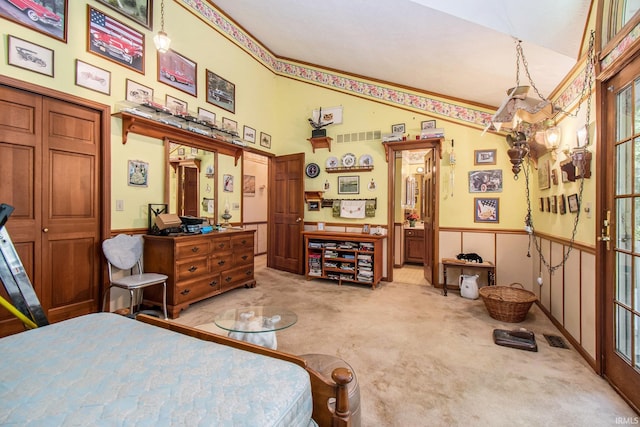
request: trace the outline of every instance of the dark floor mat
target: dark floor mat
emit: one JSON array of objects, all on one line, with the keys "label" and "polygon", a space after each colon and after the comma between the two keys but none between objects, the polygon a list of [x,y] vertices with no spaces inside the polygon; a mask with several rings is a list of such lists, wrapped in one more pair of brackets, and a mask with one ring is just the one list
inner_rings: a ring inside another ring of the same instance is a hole
[{"label": "dark floor mat", "polygon": [[550,346],[554,347],[567,349],[569,348],[562,337],[554,335],[543,334],[543,335]]}]

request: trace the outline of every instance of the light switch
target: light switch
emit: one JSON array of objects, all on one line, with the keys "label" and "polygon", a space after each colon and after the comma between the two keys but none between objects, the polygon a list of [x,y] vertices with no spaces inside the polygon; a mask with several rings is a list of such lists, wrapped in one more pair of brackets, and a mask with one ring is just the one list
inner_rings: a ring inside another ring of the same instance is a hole
[{"label": "light switch", "polygon": [[116,200],[116,211],[124,211],[124,201],[122,200]]}]

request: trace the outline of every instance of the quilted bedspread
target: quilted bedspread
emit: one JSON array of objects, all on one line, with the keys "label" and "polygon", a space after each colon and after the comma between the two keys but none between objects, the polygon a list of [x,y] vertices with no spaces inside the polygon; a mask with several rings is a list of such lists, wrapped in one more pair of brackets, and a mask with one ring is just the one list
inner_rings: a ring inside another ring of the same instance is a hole
[{"label": "quilted bedspread", "polygon": [[312,401],[309,377],[304,369],[294,364],[217,344],[203,341],[110,313],[94,313],[0,339],[0,425],[163,426],[311,426]]}]

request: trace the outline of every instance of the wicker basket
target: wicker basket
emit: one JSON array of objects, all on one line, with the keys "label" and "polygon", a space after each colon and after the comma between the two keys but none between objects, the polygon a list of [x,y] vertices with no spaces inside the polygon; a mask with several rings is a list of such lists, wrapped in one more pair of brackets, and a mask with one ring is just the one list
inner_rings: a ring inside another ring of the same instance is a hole
[{"label": "wicker basket", "polygon": [[[524,289],[523,285],[519,283],[513,283],[509,286],[485,286],[480,288],[479,292],[489,313],[492,318],[502,321],[512,323],[522,322],[525,318],[531,306],[537,299],[534,293]],[[520,286],[521,288],[513,286]]]}]

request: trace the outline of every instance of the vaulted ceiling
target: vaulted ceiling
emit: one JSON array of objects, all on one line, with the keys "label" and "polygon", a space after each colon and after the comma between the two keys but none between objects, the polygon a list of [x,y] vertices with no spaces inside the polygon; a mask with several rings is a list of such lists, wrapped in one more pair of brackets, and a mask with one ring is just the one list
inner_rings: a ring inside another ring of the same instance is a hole
[{"label": "vaulted ceiling", "polygon": [[[549,95],[577,62],[591,5],[591,0],[336,0],[310,1],[282,0],[214,0],[215,5],[240,25],[276,56],[296,60],[482,105],[497,107],[506,95],[506,90],[516,84],[516,41],[520,39],[531,76],[535,84],[544,95]],[[521,67],[520,84],[528,84],[528,79]]]}]

